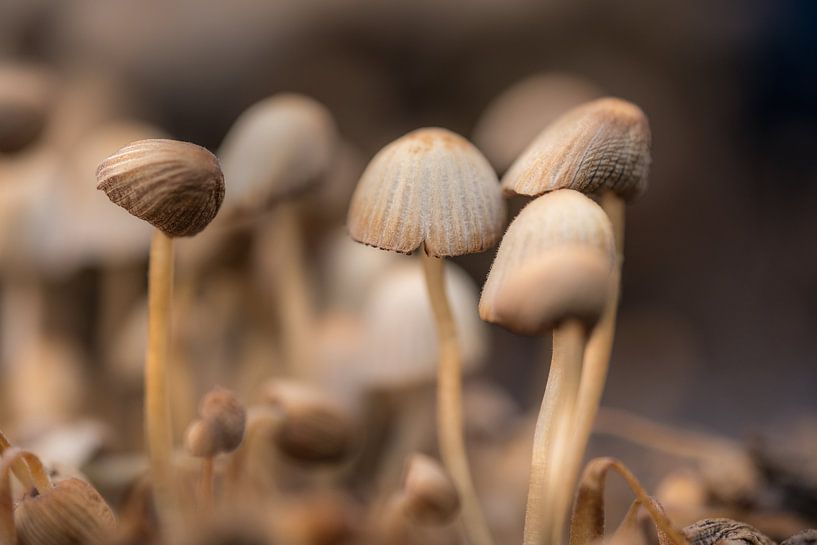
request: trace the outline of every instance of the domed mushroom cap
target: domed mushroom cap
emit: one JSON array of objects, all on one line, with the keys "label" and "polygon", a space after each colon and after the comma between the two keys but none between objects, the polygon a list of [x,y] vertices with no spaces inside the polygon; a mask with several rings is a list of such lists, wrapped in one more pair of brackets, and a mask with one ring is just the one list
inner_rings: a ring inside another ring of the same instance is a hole
[{"label": "domed mushroom cap", "polygon": [[443,524],[452,520],[459,513],[460,503],[460,498],[455,486],[450,477],[437,461],[427,455],[416,453],[411,456],[407,464],[403,484],[404,508],[408,517],[421,524]]},{"label": "domed mushroom cap", "polygon": [[573,75],[557,73],[549,73],[530,76],[510,86],[491,102],[480,117],[473,134],[473,141],[485,155],[498,172],[505,172],[513,162],[548,124],[568,110],[601,95],[601,91],[589,81]]},{"label": "domed mushroom cap", "polygon": [[105,501],[91,485],[79,479],[72,478],[55,483],[54,488],[35,496],[25,496],[13,513],[20,543],[35,545],[56,545],[76,543],[100,543],[110,537],[116,526],[115,516]]},{"label": "domed mushroom cap", "polygon": [[256,208],[269,202],[304,190],[321,179],[333,160],[337,137],[335,124],[329,111],[321,104],[310,98],[295,94],[280,94],[260,101],[241,114],[228,133],[219,151],[230,188],[226,205],[231,211],[236,208]]},{"label": "domed mushroom cap", "polygon": [[224,198],[224,178],[217,158],[204,148],[190,143],[164,139],[153,139],[134,142],[103,161],[97,169],[98,189],[104,190],[110,200],[135,216],[144,220],[171,237],[192,236],[204,229],[216,215]]},{"label": "domed mushroom cap", "polygon": [[501,181],[504,193],[537,196],[553,190],[567,188],[591,194],[603,187],[611,190],[628,200],[638,196],[646,187],[650,158],[651,135],[648,121],[642,110],[632,103],[614,98],[602,98],[580,106],[566,113],[541,132],[509,169]]},{"label": "domed mushroom cap", "polygon": [[524,267],[509,273],[498,290],[493,307],[486,307],[486,320],[497,323],[514,332],[525,335],[540,335],[552,330],[562,320],[570,318],[577,319],[592,327],[601,315],[609,295],[611,263],[608,257],[595,249],[569,246],[555,249],[533,260]]},{"label": "domed mushroom cap", "polygon": [[[528,204],[512,222],[503,239],[483,289],[479,305],[480,316],[486,321],[499,323],[515,331],[534,334],[548,323],[545,307],[555,309],[560,297],[567,297],[567,294],[548,294],[528,293],[529,301],[519,301],[526,296],[520,289],[533,289],[538,274],[542,281],[537,290],[551,290],[551,286],[544,282],[547,274],[560,290],[572,286],[568,272],[564,277],[554,271],[559,266],[581,265],[587,268],[570,271],[580,280],[589,281],[600,268],[606,267],[605,279],[611,273],[615,258],[615,251],[611,224],[603,210],[593,201],[577,191],[561,190],[540,197]],[[515,310],[510,304],[523,304],[532,306],[525,311],[530,318],[536,312],[535,305],[541,305],[543,314],[525,328],[509,319],[508,313]],[[586,250],[599,256],[598,267],[590,264],[590,258],[575,256],[556,256],[556,251],[564,248]],[[576,317],[581,318],[587,303],[596,300],[598,293],[593,294],[587,285],[588,299],[578,306],[584,296],[577,296]]]},{"label": "domed mushroom cap", "polygon": [[496,176],[491,166],[476,148],[465,139],[445,129],[426,128],[411,132],[388,145],[375,155],[364,172],[352,198],[347,223],[352,238],[368,245],[403,253],[411,253],[424,243],[429,254],[438,257],[481,252],[493,246],[501,236],[505,218],[505,212]]},{"label": "domed mushroom cap", "polygon": [[[351,372],[358,373],[360,380],[374,387],[404,387],[435,379],[438,363],[437,333],[434,324],[434,318],[422,269],[419,263],[413,261],[390,269],[373,288],[364,311],[364,331],[361,367]],[[467,373],[481,366],[487,351],[487,326],[480,320],[476,311],[478,291],[470,277],[452,263],[446,263],[446,287],[462,352],[463,371]]]},{"label": "domed mushroom cap", "polygon": [[0,153],[11,153],[21,150],[37,138],[43,131],[46,125],[53,98],[53,79],[44,69],[22,64],[0,64]]}]

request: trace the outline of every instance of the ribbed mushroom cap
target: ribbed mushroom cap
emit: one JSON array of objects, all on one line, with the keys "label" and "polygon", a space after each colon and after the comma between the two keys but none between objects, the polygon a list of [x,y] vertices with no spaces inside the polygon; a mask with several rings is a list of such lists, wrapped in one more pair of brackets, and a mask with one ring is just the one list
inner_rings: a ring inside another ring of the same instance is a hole
[{"label": "ribbed mushroom cap", "polygon": [[651,137],[648,121],[642,110],[632,103],[617,98],[602,98],[580,106],[566,113],[541,132],[509,169],[502,179],[502,187],[505,193],[535,196],[554,190],[566,188],[590,194],[602,188],[610,189],[625,199],[633,199],[645,190],[650,160],[650,147]]},{"label": "ribbed mushroom cap", "polygon": [[[558,316],[543,314],[548,309],[558,309],[557,302],[568,303],[572,295],[559,292],[573,286],[569,273],[577,276],[577,280],[589,281],[607,266],[605,279],[612,270],[615,255],[612,228],[606,214],[595,202],[577,191],[561,190],[540,197],[528,204],[512,222],[503,239],[483,289],[479,305],[480,316],[486,321],[498,323],[515,331],[531,334],[537,332]],[[584,318],[588,303],[596,300],[601,294],[590,289],[588,284],[586,295],[575,293],[575,317]],[[599,259],[594,265],[591,258],[572,254],[557,255],[557,249],[584,250],[597,254]],[[509,313],[520,312],[518,319],[532,319],[524,328],[517,320],[511,320]],[[573,265],[585,268],[556,273],[559,266]],[[547,281],[556,282],[552,293],[536,293],[536,291],[552,291]],[[520,288],[534,290],[526,295]]]},{"label": "ribbed mushroom cap", "polygon": [[460,499],[455,486],[450,477],[437,461],[430,457],[423,454],[414,453],[408,461],[403,484],[404,508],[408,517],[421,524],[444,524],[452,520],[459,513]]},{"label": "ribbed mushroom cap", "polygon": [[258,102],[240,115],[226,136],[218,153],[223,163],[225,175],[230,188],[225,206],[232,212],[236,209],[257,209],[266,205],[271,201],[302,192],[321,179],[333,160],[337,137],[335,124],[329,111],[321,104],[310,98],[295,94],[279,94]]},{"label": "ribbed mushroom cap", "polygon": [[224,179],[218,160],[207,150],[192,143],[163,139],[153,139],[134,142],[103,161],[97,169],[98,188],[104,191],[111,201],[172,237],[192,236],[204,229],[216,215],[224,198]]},{"label": "ribbed mushroom cap", "polygon": [[4,63],[0,65],[0,154],[16,152],[33,142],[42,132],[47,123],[49,112],[52,105],[54,81],[52,77],[43,69],[28,65]]},{"label": "ribbed mushroom cap", "polygon": [[473,134],[473,141],[485,155],[498,172],[504,172],[543,129],[556,118],[572,108],[602,95],[601,91],[589,81],[570,74],[550,73],[530,76],[514,84],[505,90],[490,103],[479,119]]},{"label": "ribbed mushroom cap", "polygon": [[[403,387],[434,380],[439,360],[436,329],[422,269],[419,263],[413,260],[389,270],[373,288],[364,311],[364,345],[360,368],[350,371],[358,374],[360,382],[376,387]],[[476,312],[478,290],[469,276],[452,263],[446,263],[446,286],[462,352],[463,371],[467,373],[480,367],[487,352],[487,331]]]},{"label": "ribbed mushroom cap", "polygon": [[493,246],[501,236],[505,218],[505,211],[495,173],[489,163],[473,145],[463,138],[447,130],[438,128],[424,128],[412,132],[389,144],[374,156],[364,172],[352,197],[347,223],[352,238],[365,244],[402,253],[411,253],[424,243],[429,254],[435,256],[452,256],[481,252]]},{"label": "ribbed mushroom cap", "polygon": [[80,543],[92,545],[102,543],[111,536],[116,524],[115,516],[100,494],[88,483],[79,479],[72,478],[54,484],[54,488],[34,496],[26,496],[18,505],[14,513],[15,524],[17,528],[19,543],[28,545],[71,545]]}]

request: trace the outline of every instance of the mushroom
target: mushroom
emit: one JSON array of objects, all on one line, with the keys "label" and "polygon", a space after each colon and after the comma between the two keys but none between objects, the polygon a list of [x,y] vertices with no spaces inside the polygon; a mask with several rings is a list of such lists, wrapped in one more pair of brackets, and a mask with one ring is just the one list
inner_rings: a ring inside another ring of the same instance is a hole
[{"label": "mushroom", "polygon": [[0,65],[0,155],[19,152],[34,142],[42,133],[47,124],[54,97],[54,78],[45,68],[32,65],[5,62]]},{"label": "mushroom", "polygon": [[572,108],[601,95],[601,91],[592,82],[577,76],[565,73],[543,73],[529,76],[513,84],[491,101],[479,118],[473,133],[473,141],[482,151],[497,171],[501,173],[506,171],[513,162],[536,136],[560,115]]},{"label": "mushroom", "polygon": [[438,439],[441,456],[462,498],[462,516],[467,535],[474,545],[486,545],[492,541],[474,490],[464,444],[462,417],[461,382],[461,348],[446,292],[443,257],[481,252],[493,246],[500,237],[505,218],[505,212],[495,174],[488,162],[468,140],[444,129],[426,128],[411,132],[388,145],[376,154],[365,170],[352,197],[347,222],[351,237],[357,241],[383,249],[409,254],[422,246],[421,256],[439,339],[438,410]]},{"label": "mushroom", "polygon": [[225,203],[224,224],[250,212],[265,211],[274,206],[273,216],[261,224],[253,251],[260,279],[265,287],[270,279],[280,328],[285,364],[290,374],[302,374],[313,362],[311,337],[313,326],[313,308],[307,279],[298,205],[293,199],[320,182],[333,162],[337,137],[334,121],[326,108],[310,98],[293,94],[279,94],[263,100],[247,109],[236,121],[225,138],[219,152],[231,190]]},{"label": "mushroom", "polygon": [[134,142],[103,161],[97,169],[98,188],[104,191],[111,201],[155,227],[151,244],[148,283],[148,346],[145,367],[145,426],[152,473],[154,493],[160,515],[166,524],[175,512],[175,479],[171,464],[172,436],[167,378],[170,335],[173,265],[173,241],[176,237],[193,236],[205,228],[217,214],[224,197],[224,180],[218,160],[206,149],[190,143],[171,140],[155,139]]},{"label": "mushroom", "polygon": [[576,191],[562,190],[541,197],[528,204],[512,222],[503,239],[483,289],[479,307],[481,318],[522,334],[535,335],[553,331],[553,352],[549,376],[535,431],[525,528],[524,544],[559,543],[563,520],[567,514],[575,475],[568,475],[567,459],[574,440],[576,415],[583,356],[588,335],[605,308],[614,261],[614,245],[611,225],[602,209],[591,200]]},{"label": "mushroom", "polygon": [[509,195],[538,196],[554,190],[565,188],[588,193],[601,192],[601,206],[611,219],[618,257],[608,305],[587,346],[577,409],[574,449],[568,458],[569,467],[565,475],[577,474],[604,388],[613,341],[619,293],[624,236],[624,206],[645,190],[650,160],[650,131],[648,121],[642,110],[632,103],[617,98],[601,98],[570,110],[544,129],[507,171],[502,180],[503,191]]}]

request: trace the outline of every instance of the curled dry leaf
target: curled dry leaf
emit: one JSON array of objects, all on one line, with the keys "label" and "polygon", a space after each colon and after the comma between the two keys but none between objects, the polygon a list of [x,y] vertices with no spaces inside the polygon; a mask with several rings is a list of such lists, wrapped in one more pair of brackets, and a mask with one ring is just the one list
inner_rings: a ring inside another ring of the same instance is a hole
[{"label": "curled dry leaf", "polygon": [[612,458],[596,458],[587,464],[579,484],[570,530],[570,545],[589,545],[603,538],[605,522],[604,493],[607,473],[612,470],[622,476],[629,487],[653,520],[660,535],[665,536],[667,544],[678,545],[689,545],[684,536],[672,524],[656,501],[648,495],[636,478],[620,461]]}]

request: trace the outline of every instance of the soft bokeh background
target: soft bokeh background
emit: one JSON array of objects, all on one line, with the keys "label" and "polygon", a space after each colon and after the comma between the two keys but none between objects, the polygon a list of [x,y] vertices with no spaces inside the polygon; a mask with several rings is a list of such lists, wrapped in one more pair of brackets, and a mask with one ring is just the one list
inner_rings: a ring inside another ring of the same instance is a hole
[{"label": "soft bokeh background", "polygon": [[[742,437],[788,424],[817,413],[817,34],[817,6],[808,0],[774,2],[722,0],[708,2],[476,0],[472,2],[439,1],[311,0],[204,2],[197,0],[146,0],[92,1],[3,0],[0,6],[0,56],[49,64],[69,81],[81,73],[114,87],[128,112],[162,127],[168,134],[216,149],[235,117],[256,100],[282,90],[309,94],[330,107],[342,132],[368,158],[386,143],[413,128],[436,124],[469,136],[488,102],[514,82],[534,73],[557,71],[584,76],[610,94],[634,101],[649,115],[653,133],[653,164],[648,192],[629,210],[623,297],[619,330],[605,403],[671,422]],[[530,391],[531,376],[544,376],[542,343],[493,328],[494,346],[488,371],[527,404],[535,403],[541,390]],[[79,339],[92,338],[90,319],[82,315],[96,297],[88,271],[66,281],[74,310],[50,319]],[[488,271],[492,254],[458,259],[480,285]]]}]

